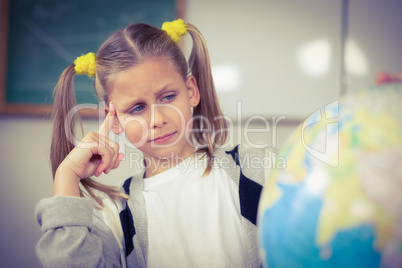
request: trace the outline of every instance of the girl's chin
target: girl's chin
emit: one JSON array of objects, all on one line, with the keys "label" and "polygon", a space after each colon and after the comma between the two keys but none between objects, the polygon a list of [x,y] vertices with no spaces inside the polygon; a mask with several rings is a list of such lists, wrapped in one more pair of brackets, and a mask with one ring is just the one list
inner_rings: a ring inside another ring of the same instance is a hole
[{"label": "girl's chin", "polygon": [[195,148],[189,145],[186,149],[179,150],[173,146],[152,146],[152,148],[148,150],[141,150],[141,148],[137,148],[142,151],[144,155],[144,157],[148,158],[169,159],[180,159],[180,158],[184,159],[188,157],[193,153]]}]

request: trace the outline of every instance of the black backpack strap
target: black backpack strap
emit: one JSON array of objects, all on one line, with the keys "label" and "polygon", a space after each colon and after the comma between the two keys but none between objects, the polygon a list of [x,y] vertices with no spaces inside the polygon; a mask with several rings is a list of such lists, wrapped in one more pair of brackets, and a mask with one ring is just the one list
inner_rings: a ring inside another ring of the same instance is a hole
[{"label": "black backpack strap", "polygon": [[[122,227],[125,244],[125,251],[126,257],[133,251],[134,247],[133,242],[133,238],[136,233],[135,230],[134,223],[131,211],[126,201],[125,207],[119,214],[120,219]],[[131,177],[124,182],[123,187],[124,190],[127,195],[130,195],[130,191],[129,189],[132,178],[133,177]]]},{"label": "black backpack strap", "polygon": [[239,144],[233,150],[229,151],[225,151],[226,153],[231,155],[236,164],[236,165],[240,167],[239,190],[239,194],[241,215],[255,225],[256,225],[257,219],[258,206],[261,193],[262,189],[262,186],[256,182],[248,178],[243,174],[239,154]]}]

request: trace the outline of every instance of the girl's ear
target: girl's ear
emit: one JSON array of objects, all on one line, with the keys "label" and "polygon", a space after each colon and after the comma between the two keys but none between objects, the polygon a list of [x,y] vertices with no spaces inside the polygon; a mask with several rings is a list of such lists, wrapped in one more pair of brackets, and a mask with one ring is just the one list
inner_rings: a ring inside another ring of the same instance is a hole
[{"label": "girl's ear", "polygon": [[197,83],[195,78],[193,75],[189,75],[186,81],[186,85],[188,90],[189,96],[190,99],[189,99],[191,107],[195,107],[199,104],[200,100],[200,95]]},{"label": "girl's ear", "polygon": [[[113,133],[117,135],[123,133],[124,129],[122,125],[120,123],[118,119],[118,116],[116,115],[112,122],[110,122],[114,125],[110,128]],[[106,107],[104,110],[105,114],[105,118],[109,112],[109,111]]]}]

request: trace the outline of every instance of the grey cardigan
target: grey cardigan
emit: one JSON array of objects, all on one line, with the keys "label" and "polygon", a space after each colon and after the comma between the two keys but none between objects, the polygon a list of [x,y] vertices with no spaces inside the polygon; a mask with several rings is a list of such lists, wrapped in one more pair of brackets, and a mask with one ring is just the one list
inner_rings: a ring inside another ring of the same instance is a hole
[{"label": "grey cardigan", "polygon": [[[41,200],[37,205],[36,210],[37,220],[44,234],[39,241],[36,248],[37,256],[44,267],[125,267],[146,267],[146,259],[148,246],[147,227],[147,216],[144,198],[142,193],[143,185],[143,176],[138,176],[127,179],[122,188],[131,198],[126,203],[116,204],[115,218],[108,219],[105,209],[95,209],[96,204],[92,199],[86,198],[57,196]],[[239,187],[240,210],[242,217],[242,225],[245,233],[247,248],[247,255],[249,262],[249,267],[261,267],[258,253],[257,232],[256,221],[259,197],[268,171],[264,162],[267,158],[267,150],[261,149],[250,149],[237,146],[235,148],[223,149],[217,149],[214,154],[214,160],[236,183]],[[119,225],[120,231],[112,224],[113,220]]]}]

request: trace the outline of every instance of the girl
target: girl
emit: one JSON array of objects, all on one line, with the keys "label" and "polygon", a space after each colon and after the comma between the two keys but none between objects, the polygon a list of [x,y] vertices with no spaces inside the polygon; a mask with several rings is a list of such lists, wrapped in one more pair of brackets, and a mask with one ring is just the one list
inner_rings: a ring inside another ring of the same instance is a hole
[{"label": "girl", "polygon": [[[196,27],[180,20],[164,24],[161,29],[144,24],[135,24],[117,32],[104,42],[96,55],[92,53],[79,58],[63,72],[55,90],[54,113],[54,127],[51,151],[51,159],[54,181],[54,197],[39,201],[36,212],[37,219],[44,233],[37,246],[37,255],[44,266],[57,267],[259,267],[256,233],[256,215],[261,186],[264,182],[264,152],[235,148],[220,149],[226,140],[227,126],[220,110],[213,83],[208,53],[203,37]],[[106,119],[97,133],[89,133],[74,147],[68,134],[74,127],[74,122],[65,125],[66,115],[76,104],[73,87],[73,75],[84,73],[93,76],[97,95],[100,100],[108,104]],[[110,130],[117,134],[124,132],[127,137],[144,155],[145,170],[142,175],[127,179],[121,187],[111,188],[89,178],[116,169],[125,155],[119,154],[118,145],[107,137]],[[185,57],[176,42],[187,32],[192,36],[193,44],[188,66]]]}]

